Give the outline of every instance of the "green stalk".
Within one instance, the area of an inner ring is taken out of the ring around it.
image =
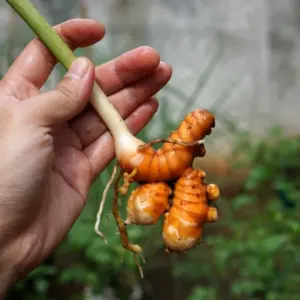
[[[6,1],[28,25],[61,64],[68,70],[76,57],[70,48],[49,24],[44,17],[43,17],[29,0],[6,0]],[[109,101],[107,97],[96,82],[95,82],[93,87],[92,96],[90,101],[110,131],[114,138],[121,132],[129,132],[129,131],[124,121],[114,107]]]
[[[45,45],[52,53],[61,64],[68,70],[73,62],[76,58],[72,51],[52,28],[42,15],[41,16],[37,10],[31,2],[26,0],[25,1],[19,0],[7,0],[7,2],[19,15],[28,25],[33,31],[41,40]]]

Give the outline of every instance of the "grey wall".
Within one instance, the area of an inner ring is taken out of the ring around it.
[[[161,0],[89,0],[90,16],[106,24],[107,31],[105,39],[95,47],[97,57],[111,57],[140,45],[147,44],[159,50],[163,59],[173,66],[173,76],[169,88],[160,93],[162,101],[172,104],[173,109],[168,115],[176,119],[182,118],[187,111],[199,106],[210,108],[213,104],[224,116],[237,121],[240,126],[251,129],[256,133],[264,133],[269,126],[278,123],[284,126],[288,133],[299,132],[300,122],[298,117],[300,88],[300,1],[295,0]],[[52,24],[79,15],[78,1],[36,0],[32,1],[44,10]],[[218,125],[223,137],[229,135],[223,125]],[[4,26],[4,11],[1,7],[1,26]]]

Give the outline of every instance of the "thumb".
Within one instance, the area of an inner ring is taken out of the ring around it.
[[[91,95],[95,74],[94,66],[91,61],[84,57],[80,57],[73,62],[69,70],[60,83],[56,87],[54,90],[40,94],[31,98],[27,101],[24,101],[24,104],[28,105],[31,120],[35,120],[40,126],[51,126],[71,119],[81,112],[87,103]]]

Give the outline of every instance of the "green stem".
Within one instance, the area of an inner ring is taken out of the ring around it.
[[[70,48],[49,24],[44,17],[43,17],[29,0],[6,0],[7,2],[27,24],[62,65],[68,70],[76,57]],[[95,81],[93,88],[92,96],[90,101],[110,131],[114,138],[121,132],[129,132],[129,131],[123,119],[114,107],[109,101],[107,97]]]
[[[41,16],[37,10],[31,2],[26,0],[25,1],[19,0],[7,0],[7,2],[19,15],[28,25],[32,29],[45,45],[52,53],[61,64],[68,70],[73,62],[76,58],[72,51],[52,28],[42,15]]]

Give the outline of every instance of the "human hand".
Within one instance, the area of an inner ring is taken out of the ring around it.
[[[135,134],[145,126],[157,109],[158,103],[152,96],[162,88],[170,78],[172,69],[166,64],[161,62],[158,53],[149,47],[142,47],[126,53],[115,59],[96,68],[86,59],[80,58],[81,65],[75,64],[54,90],[42,93],[40,89],[51,73],[56,61],[40,41],[36,39],[28,45],[14,63],[0,82],[0,160],[0,226],[1,230],[0,243],[0,279],[3,290],[14,281],[19,279],[38,265],[58,246],[81,212],[85,204],[90,184],[114,157],[114,143],[104,124],[88,102],[94,79],[98,81],[107,95]],[[92,20],[74,19],[55,27],[57,31],[72,48],[87,46],[98,42],[104,35],[104,26]]]

